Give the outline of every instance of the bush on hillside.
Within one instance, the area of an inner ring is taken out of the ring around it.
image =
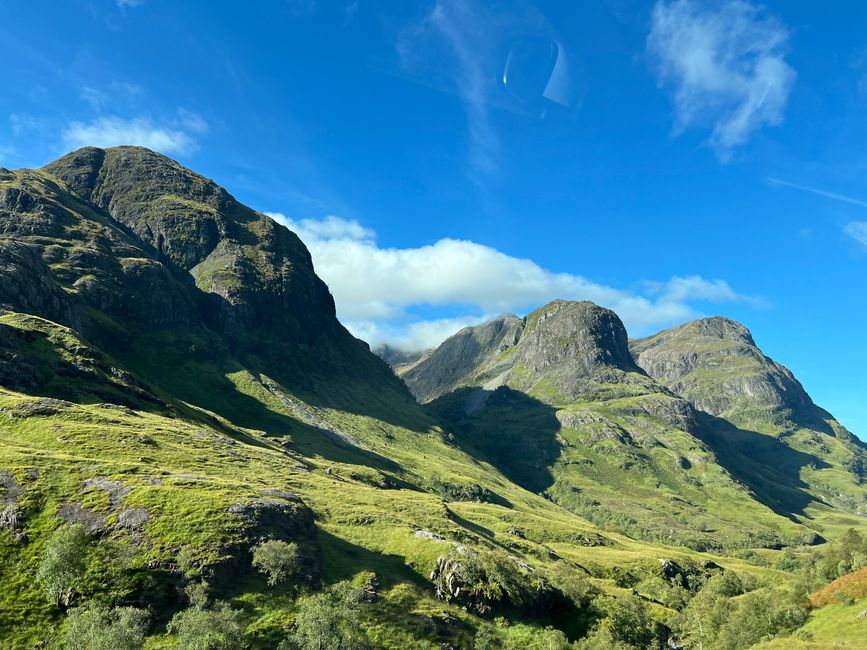
[[[175,638],[174,649],[179,650],[239,650],[245,647],[243,622],[241,612],[233,609],[227,603],[220,601],[211,603],[207,596],[207,583],[194,583],[188,587],[186,593],[192,606],[174,615],[166,628]]]
[[[278,540],[271,540],[260,543],[253,550],[252,565],[267,576],[267,581],[270,586],[274,586],[298,574],[300,563],[300,552],[297,544]]]
[[[67,608],[74,597],[81,589],[87,566],[86,561],[90,540],[83,527],[79,525],[64,525],[57,529],[48,540],[37,574],[37,579],[43,586],[50,601]]]
[[[121,607],[110,609],[105,605],[93,603],[85,607],[71,609],[63,631],[61,646],[64,650],[139,650],[143,647],[148,621],[148,614],[144,610],[128,607]]]
[[[368,647],[360,622],[360,610],[364,595],[363,591],[345,580],[336,584],[323,591],[301,600],[295,623],[295,628],[291,636],[280,646],[281,650],[362,650]]]

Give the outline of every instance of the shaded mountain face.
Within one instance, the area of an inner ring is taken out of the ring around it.
[[[446,393],[460,385],[475,373],[479,372],[482,366],[498,356],[514,347],[520,338],[524,325],[523,320],[513,316],[503,316],[481,326],[465,328],[448,339],[434,350],[424,354],[418,359],[409,364],[397,364],[400,373],[408,387],[420,401],[427,402]]]
[[[39,170],[0,171],[0,303],[6,310],[29,313],[70,327],[111,350],[137,345],[170,348],[166,341],[192,337],[202,340],[186,344],[189,349],[212,349],[211,356],[233,354],[245,364],[264,370],[295,387],[333,399],[324,386],[338,381],[372,383],[403,400],[407,393],[386,366],[337,322],[333,300],[325,284],[316,276],[308,251],[293,232],[241,204],[213,182],[152,151],[132,146],[106,150],[87,148],[69,154]]]

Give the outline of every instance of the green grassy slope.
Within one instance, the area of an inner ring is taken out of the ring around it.
[[[792,521],[789,515],[811,498],[798,491],[779,495],[780,488],[762,490],[758,463],[741,472],[741,458],[717,443],[707,419],[678,396],[655,382],[633,364],[626,349],[625,331],[615,315],[587,303],[553,302],[523,319],[499,319],[475,332],[471,327],[454,336],[402,375],[416,394],[439,395],[430,406],[459,433],[459,442],[469,450],[478,450],[514,481],[601,525],[614,526],[635,537],[701,549],[788,545],[820,540],[821,533],[806,520]],[[462,359],[456,378],[452,357]]]
[[[502,647],[561,648],[555,629],[576,641],[604,614],[605,597],[638,598],[658,625],[671,625],[689,592],[723,569],[753,576],[758,589],[797,583],[782,552],[764,547],[811,540],[804,525],[779,514],[720,462],[720,451],[694,434],[691,408],[634,367],[616,317],[562,304],[566,321],[542,309],[526,322],[534,347],[520,350],[510,320],[512,346],[496,343],[464,390],[443,395],[430,409],[419,405],[385,365],[337,323],[331,299],[297,237],[237,202],[211,182],[146,149],[78,151],[38,171],[0,171],[0,576],[0,647],[21,648],[57,643],[66,612],[50,602],[36,577],[52,532],[77,523],[88,531],[87,571],[72,604],[95,600],[150,609],[152,621],[146,648],[172,648],[165,624],[186,602],[180,591],[189,581],[209,580],[216,595],[240,610],[251,648],[274,648],[291,628],[301,597],[345,578],[378,583],[376,598],[361,609],[363,635],[376,648],[469,648],[478,630],[488,631]],[[438,599],[431,573],[447,558],[476,555],[507,571],[521,588],[491,604],[489,617],[473,615],[475,602]],[[303,578],[271,588],[250,564],[252,546],[272,538],[297,542],[303,550]],[[831,540],[858,518],[831,505],[820,505],[824,536]]]

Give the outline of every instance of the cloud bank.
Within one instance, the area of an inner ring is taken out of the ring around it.
[[[62,141],[69,150],[86,146],[107,147],[123,145],[140,145],[167,154],[185,154],[195,150],[196,143],[191,133],[201,133],[207,128],[201,118],[190,114],[171,124],[158,124],[149,118],[142,117],[126,119],[115,116],[101,116],[89,122],[73,121],[62,131]]]
[[[742,0],[731,0],[721,3],[708,3],[695,0],[658,0],[652,13],[652,26],[647,41],[647,50],[661,86],[673,90],[676,115],[675,132],[694,126],[710,126],[712,130],[709,142],[721,159],[729,158],[734,148],[746,142],[751,135],[765,125],[776,125],[782,122],[784,111],[796,74],[784,59],[789,33],[779,21],[765,14],[762,8]]]
[[[321,220],[293,220],[282,213],[265,213],[297,233],[309,248],[318,274],[331,288],[341,321],[355,334],[375,346],[384,342],[407,351],[431,348],[462,327],[478,323],[501,313],[525,313],[555,298],[588,299],[617,311],[633,335],[700,315],[695,302],[728,303],[754,300],[738,294],[723,280],[708,280],[698,276],[674,277],[664,282],[645,282],[640,292],[609,287],[578,275],[553,272],[528,259],[517,258],[476,242],[446,238],[418,248],[384,248],[377,245],[375,232],[354,221],[329,216]],[[422,317],[418,313],[449,311],[448,317]]]

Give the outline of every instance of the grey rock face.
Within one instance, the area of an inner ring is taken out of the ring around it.
[[[750,332],[738,322],[718,317],[704,319],[664,331],[654,336],[632,342],[630,347],[637,364],[653,377],[694,404],[696,408],[716,416],[740,407],[780,407],[802,412],[815,407],[801,385],[789,370],[764,355],[756,345]]]
[[[401,377],[419,401],[427,402],[448,392],[483,370],[492,377],[497,374],[497,356],[514,347],[520,339],[523,331],[524,321],[514,316],[503,316],[477,327],[468,327],[449,338],[434,351],[416,364]],[[505,364],[503,370],[509,367]]]
[[[526,330],[515,355],[515,365],[529,370],[529,378],[523,383],[528,384],[539,377],[544,377],[555,384],[563,399],[573,399],[586,392],[594,383],[607,382],[616,383],[625,371],[642,374],[629,355],[625,328],[615,313],[589,302],[554,301],[528,317]]]

